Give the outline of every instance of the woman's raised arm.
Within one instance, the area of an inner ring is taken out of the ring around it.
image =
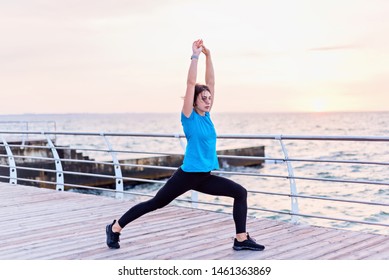
[[[205,80],[206,84],[210,90],[210,92],[212,96],[212,100],[214,99],[215,81],[215,75],[212,61],[211,54],[210,50],[208,49],[203,45],[202,52],[205,54],[206,58],[206,63]]]
[[[202,40],[198,40],[193,43],[192,48],[193,54],[191,58],[191,62],[188,73],[187,82],[186,93],[184,98],[184,102],[182,110],[183,114],[188,118],[191,114],[193,110],[194,96],[195,85],[196,85],[197,74],[198,58],[202,51],[202,45],[203,41]]]

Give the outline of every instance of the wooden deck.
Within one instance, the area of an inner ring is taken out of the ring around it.
[[[266,246],[266,250],[261,252],[242,251],[238,252],[232,249],[234,227],[231,215],[173,206],[169,206],[146,215],[127,226],[121,236],[121,248],[117,250],[108,249],[105,244],[105,225],[126,211],[135,202],[118,200],[112,198],[66,192],[61,192],[45,189],[0,183],[0,259],[5,260],[57,259],[64,260],[82,259],[95,260],[119,260],[134,259],[141,260],[164,259],[207,259],[268,259],[273,260],[288,259],[389,259],[389,236],[285,223],[272,220],[249,218],[247,228],[253,237]]]

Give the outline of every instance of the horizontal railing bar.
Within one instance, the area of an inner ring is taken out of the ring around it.
[[[101,152],[105,152],[109,153],[114,152],[118,153],[135,154],[149,154],[154,155],[181,156],[184,154],[182,153],[167,153],[157,152],[141,151],[121,150],[98,149],[96,148],[86,148],[73,146],[56,146],[57,151],[58,150],[73,150],[82,151]],[[51,148],[47,146],[33,145],[26,145],[12,144],[7,145],[10,147],[14,147],[25,148],[27,147],[32,148],[51,149]],[[0,143],[0,146],[4,146],[6,145]]]
[[[218,155],[218,158],[223,159],[240,159],[263,160],[272,160],[280,162],[285,162],[289,161],[294,162],[304,162],[327,163],[336,163],[372,165],[389,165],[389,162],[364,161],[352,160],[331,160],[313,159],[291,158],[286,159],[284,158],[262,157],[260,156],[245,156],[223,155]],[[154,155],[177,156],[183,156],[183,153],[168,153],[154,152],[136,151],[114,150],[111,151],[106,149],[95,149],[81,148],[69,147],[57,146],[56,149],[61,150],[77,150],[82,151],[105,152],[110,152],[132,154],[147,154]],[[7,145],[10,147],[24,147],[48,149],[52,149],[48,146],[18,145]],[[0,155],[0,156],[6,157],[6,155]],[[0,144],[0,146],[4,146],[4,144]],[[30,158],[29,156],[25,158]]]
[[[63,159],[62,157],[61,162],[79,163],[100,164],[113,166],[117,165],[115,163],[108,161],[87,160],[73,159]],[[178,167],[155,166],[151,165],[133,164],[125,163],[127,164],[121,163],[123,164],[119,164],[119,166],[124,167],[138,167],[155,169],[168,170],[176,170]],[[57,159],[44,157],[24,156],[14,156],[14,158],[40,159],[50,161],[54,161]],[[9,157],[6,155],[0,155],[0,157]],[[0,165],[0,166],[5,167],[10,167],[7,165]],[[18,166],[15,168],[19,168],[22,166]],[[38,170],[43,170],[41,169],[35,169]]]
[[[12,144],[8,143],[8,145],[6,145],[12,148],[21,148],[23,149],[27,147],[34,148],[51,149],[47,146],[42,146],[28,145],[16,144]],[[6,146],[2,143],[0,143],[0,147],[4,147]]]
[[[73,184],[69,183],[65,183],[64,186],[66,187],[83,188],[81,189],[97,190],[104,191],[116,193],[116,192],[120,192],[114,189],[104,188],[99,187],[95,187],[83,185]],[[56,183],[54,182],[51,183],[54,185],[56,185]]]
[[[118,191],[114,189],[104,188],[98,187],[94,187],[83,185],[74,184],[68,183],[64,183],[64,186],[77,188],[93,190],[97,190],[111,192],[116,192],[129,194],[143,196],[153,197],[155,195],[150,194],[133,192],[125,191]],[[48,181],[44,181],[40,180],[23,178],[19,178],[18,180],[22,181],[39,183],[43,183],[48,184],[55,185],[57,184],[56,182]],[[7,179],[11,178],[8,176],[4,176],[0,175],[0,178]]]
[[[331,217],[317,215],[303,214],[295,214],[298,216],[309,218],[325,219],[330,220],[337,221],[341,221],[353,223],[370,225],[379,226],[389,227],[389,224],[373,222],[362,221],[358,220],[346,219]]]
[[[37,183],[42,183],[56,185],[58,184],[56,182],[48,181],[40,180],[32,179],[22,178],[18,178],[18,181],[32,182]],[[9,179],[9,176],[1,176],[0,174],[0,178]]]
[[[107,175],[90,173],[86,173],[69,171],[64,171],[60,173],[64,173],[62,174],[76,175],[85,176],[103,178],[116,179],[116,177],[111,175]],[[38,171],[42,171],[50,173],[56,173],[58,172],[54,169],[36,168],[31,167],[17,166],[16,169],[21,170]],[[4,165],[0,165],[0,167],[4,167]]]
[[[381,136],[310,136],[300,135],[302,136],[296,135],[267,135],[245,134],[221,134],[216,137],[223,139],[251,139],[274,140],[303,140],[336,141],[380,141],[387,142],[389,141],[389,137]]]
[[[357,220],[346,219],[331,217],[317,215],[305,214],[299,213],[293,214],[295,216],[310,218],[324,219],[328,220],[339,221],[355,223],[360,224],[365,224],[369,225],[380,226],[389,227],[389,224],[379,223],[373,222],[369,222]],[[289,215],[292,215],[292,213],[288,211],[277,211],[277,213]],[[263,209],[262,208],[250,207],[249,208],[250,210],[263,211]]]
[[[260,211],[273,213],[286,214],[278,210],[262,209]],[[220,212],[216,210],[206,209],[206,211],[214,212],[216,213],[220,213]],[[189,208],[189,209],[193,209],[193,207],[186,206],[180,205],[180,207]],[[225,205],[225,206],[230,208],[233,206],[229,205]],[[248,210],[253,210],[253,209],[249,207]],[[195,202],[200,204],[203,202]],[[258,211],[260,210],[255,210]]]
[[[338,218],[334,218],[325,216],[314,215],[306,214],[298,213],[300,214],[293,214],[293,215],[303,217],[309,218],[328,219],[326,220],[341,221],[348,222],[361,224],[365,224],[377,226],[382,226],[389,227],[389,224],[362,221]],[[290,211],[282,211],[276,210],[266,209],[255,207],[248,207],[249,210],[262,211],[275,213],[288,215],[292,215]],[[232,207],[231,205],[223,204],[216,204],[219,206]],[[211,203],[207,203],[205,204],[209,204]],[[190,202],[192,201],[187,201]]]
[[[60,160],[61,162],[80,163],[100,164],[111,165],[116,165],[112,162],[106,161],[88,160],[74,159],[65,158],[67,159],[61,158]],[[51,157],[46,157],[28,156],[23,156],[15,155],[12,157],[22,159],[46,160],[47,161],[56,161],[56,159]],[[0,157],[9,157],[6,155],[0,155]]]
[[[291,178],[299,180],[309,180],[314,181],[333,182],[340,183],[361,184],[380,185],[385,185],[383,186],[389,185],[389,182],[370,181],[362,180],[355,180],[339,179],[321,178],[303,177],[295,176],[293,177],[288,177],[288,179]]]
[[[261,174],[246,172],[240,172],[222,171],[217,170],[211,172],[216,174],[237,175],[253,176],[264,177],[272,178],[289,179],[309,180],[320,181],[330,182],[343,183],[348,183],[362,184],[383,185],[389,185],[389,182],[367,181],[348,180],[340,179],[318,178],[308,177],[304,177],[283,175],[279,175]]]
[[[97,190],[111,192],[119,192],[114,189],[104,188],[92,186],[81,185],[68,183],[64,183],[63,185],[68,187],[72,187],[86,189],[93,190]],[[58,183],[50,181],[44,181],[33,179],[21,178],[17,180],[40,183],[50,184],[54,186]],[[0,176],[1,177],[7,177],[5,176]]]
[[[382,141],[386,142],[389,141],[389,137],[381,136],[317,136],[295,135],[271,134],[267,135],[257,134],[220,134],[216,136],[221,139],[227,138],[230,139],[256,139],[279,140],[309,140],[342,141]],[[0,131],[0,134],[37,134],[46,135],[44,134],[53,135],[73,135],[96,136],[105,136],[126,137],[130,136],[135,137],[151,137],[174,138],[185,138],[185,135],[182,133],[177,134],[157,133],[126,133],[100,132],[75,132],[53,131]]]
[[[282,158],[265,157],[255,156],[246,156],[224,155],[218,155],[218,158],[237,159],[242,159],[263,160],[271,160],[281,162],[305,162],[326,163],[338,163],[357,164],[361,164],[382,165],[389,165],[389,162],[375,162],[369,161],[347,160],[332,160],[314,159],[292,158],[286,158],[288,159]]]
[[[97,190],[113,192],[121,192],[114,189],[104,188],[98,187],[94,187],[82,185],[68,183],[64,183],[64,186],[80,188],[93,190]],[[22,178],[18,178],[18,180],[22,181],[39,183],[43,183],[48,184],[55,185],[57,184],[56,182],[39,180],[33,179]],[[154,195],[139,193],[133,193],[125,191],[121,193],[124,193],[133,194],[149,196],[149,197],[153,197]],[[7,179],[11,178],[8,176],[4,176],[0,175],[0,178]]]
[[[291,161],[300,162],[305,162],[328,163],[339,163],[360,164],[383,165],[389,165],[389,162],[364,161],[352,160],[331,160],[315,159],[293,158],[287,158],[289,159],[281,158],[266,157],[256,156],[247,156],[225,155],[218,155],[219,158],[234,159],[241,159],[264,160],[271,160],[283,162]],[[82,151],[105,152],[111,152],[133,154],[142,154],[174,156],[183,156],[183,153],[167,153],[155,152],[139,151],[117,150],[99,149],[85,148],[58,146],[56,146],[56,149],[61,150],[77,150]],[[20,145],[10,144],[9,147],[28,147],[33,148],[52,149],[47,146],[25,145]],[[4,146],[4,144],[0,144],[0,146]]]
[[[53,158],[46,157],[30,156],[26,156],[14,155],[13,158],[18,159],[29,159],[40,160],[51,161],[55,161],[55,159]],[[0,155],[0,157],[8,158],[7,157],[9,156],[7,155]]]
[[[54,121],[36,121],[38,120],[34,121],[35,120],[27,121],[14,121],[10,120],[12,121],[0,121],[0,124],[6,123],[4,124],[13,123],[21,123],[25,124],[32,123],[57,123]]]
[[[48,146],[34,145],[29,145],[23,144],[25,145],[19,144],[8,144],[9,147],[16,148],[27,148],[25,147],[32,148],[48,149],[52,149]],[[0,143],[0,146],[4,147],[5,145]]]
[[[273,159],[276,160],[282,161],[301,162],[306,162],[325,163],[338,163],[357,164],[362,164],[381,165],[389,165],[389,162],[376,162],[368,161],[348,160],[329,160],[309,159],[304,159],[292,158],[284,159],[280,158],[282,159]]]
[[[131,191],[116,191],[121,193],[133,195],[140,196],[154,197],[156,195],[152,194],[142,193]],[[206,202],[199,202],[201,201],[195,203],[204,204],[210,204],[218,206],[222,206],[231,207],[231,205],[226,205],[214,203]],[[187,202],[191,203],[194,201],[186,199],[176,198],[175,201]],[[82,188],[85,188],[85,186],[78,185],[72,184],[65,184],[65,186],[70,186]],[[89,189],[95,189],[105,191],[109,189],[100,188],[86,187]],[[114,190],[109,190],[115,192],[117,192]]]
[[[147,168],[154,169],[169,170],[174,171],[178,169],[178,167],[159,166],[151,165],[138,164],[134,164],[124,163],[126,164],[121,163],[120,166],[123,167],[136,167]]]
[[[0,134],[21,134],[44,135],[51,135],[56,134],[54,135],[87,136],[94,136],[98,137],[102,136],[125,137],[151,137],[172,138],[176,138],[180,137],[185,138],[184,134],[177,134],[155,133],[124,133],[102,132],[76,132],[54,131],[0,131]]]
[[[85,185],[69,184],[67,183],[63,185],[65,186],[69,186],[74,187],[87,189],[94,190],[98,190],[112,192],[116,192],[116,190],[112,189],[103,188],[86,186]],[[50,181],[45,181],[33,179],[22,178],[18,178],[18,180],[27,182],[42,183],[55,186],[58,183]],[[0,176],[0,178],[6,178],[6,176]]]
[[[299,195],[293,195],[286,193],[282,193],[268,192],[260,191],[248,190],[249,193],[260,194],[273,195],[278,196],[293,197],[300,198],[313,199],[320,200],[333,201],[349,203],[363,204],[367,205],[382,206],[389,206],[389,204],[388,203],[374,202],[368,201],[354,200],[350,200],[338,198],[332,198],[319,196]]]

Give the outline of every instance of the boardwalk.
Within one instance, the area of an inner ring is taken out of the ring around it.
[[[262,252],[235,251],[231,249],[234,230],[232,218],[229,214],[217,213],[174,206],[169,206],[146,215],[134,222],[125,229],[121,237],[121,250],[109,250],[105,244],[105,225],[129,208],[133,202],[98,196],[56,191],[24,186],[0,183],[0,259],[5,260],[55,259],[66,260],[80,259],[97,260],[118,260],[135,259],[140,260],[163,259],[269,259],[273,260],[290,259],[389,259],[389,236],[371,234],[302,225],[296,225],[264,219],[248,218],[248,229],[257,240],[266,246],[266,250]]]

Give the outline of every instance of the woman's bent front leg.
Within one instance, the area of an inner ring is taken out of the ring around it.
[[[119,225],[123,228],[129,223],[140,217],[145,214],[160,208],[163,208],[176,198],[189,190],[193,187],[193,184],[197,184],[197,180],[202,176],[193,176],[193,173],[189,173],[182,171],[180,167],[170,178],[166,183],[156,194],[153,198],[147,201],[139,203],[128,210],[118,221]]]

